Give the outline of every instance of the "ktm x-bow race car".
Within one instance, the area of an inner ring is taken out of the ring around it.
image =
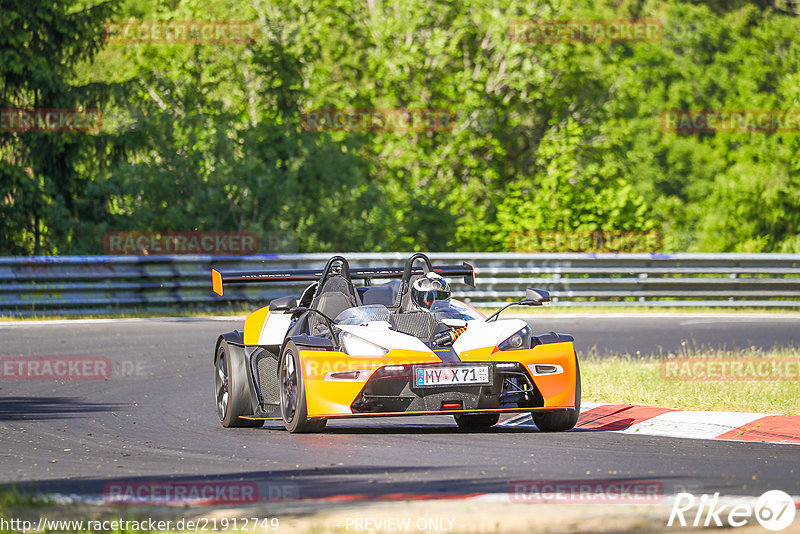
[[[460,428],[484,428],[496,424],[501,412],[529,412],[541,431],[563,431],[575,427],[580,409],[581,389],[580,372],[571,336],[553,333],[535,334],[524,320],[498,318],[500,311],[487,317],[464,302],[451,298],[446,276],[463,276],[465,282],[475,287],[475,269],[466,262],[459,266],[433,266],[427,256],[417,252],[401,267],[375,267],[351,269],[345,257],[333,256],[322,270],[301,270],[212,273],[213,291],[222,296],[224,284],[311,281],[300,297],[281,297],[246,317],[243,330],[219,335],[214,352],[216,402],[219,419],[224,427],[261,427],[265,420],[281,419],[289,432],[321,432],[329,419],[383,416],[451,414]],[[550,302],[548,291],[528,288],[525,298],[509,305],[537,306]],[[363,286],[356,287],[353,281],[363,281]]]

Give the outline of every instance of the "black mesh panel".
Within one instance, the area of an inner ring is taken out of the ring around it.
[[[390,315],[389,321],[393,329],[405,333],[412,335],[424,341],[428,341],[432,335],[437,324],[436,320],[430,312],[409,312],[407,313],[398,313]]]
[[[278,367],[277,355],[264,351],[257,356],[256,362],[258,373],[259,388],[264,402],[271,403],[275,403],[279,401],[278,375],[277,371]]]

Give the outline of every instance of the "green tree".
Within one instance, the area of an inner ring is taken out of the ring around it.
[[[7,254],[58,253],[73,238],[77,221],[89,223],[99,215],[93,208],[94,202],[85,195],[90,190],[91,175],[79,172],[91,160],[97,161],[102,158],[107,139],[84,132],[25,132],[3,131],[0,136],[0,252]],[[34,2],[19,0],[0,0],[0,108],[58,108],[75,109],[102,108],[110,92],[110,87],[94,84],[82,85],[73,83],[74,73],[81,61],[90,60],[103,44],[103,24],[113,12],[114,4],[106,1],[87,8],[65,0]]]
[[[0,97],[3,107],[103,106],[104,128],[100,134],[44,134],[0,132],[2,187],[0,198],[0,252],[100,253],[105,231],[235,230],[297,235],[299,250],[507,250],[512,235],[529,230],[662,230],[668,250],[737,251],[798,251],[800,228],[798,137],[795,133],[669,133],[659,123],[663,111],[675,109],[798,109],[800,57],[796,36],[800,20],[763,1],[624,0],[620,1],[510,0],[355,2],[351,0],[281,1],[122,0],[113,17],[125,20],[248,20],[256,23],[259,35],[252,44],[102,44],[102,27],[112,11],[107,3],[88,8],[86,0],[60,1],[45,7],[3,0]],[[663,37],[656,42],[518,42],[509,37],[509,22],[521,19],[656,19],[663,24]],[[452,130],[436,132],[315,132],[302,129],[304,110],[376,108],[447,109],[456,117]]]

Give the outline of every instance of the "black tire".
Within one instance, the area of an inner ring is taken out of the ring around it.
[[[319,432],[325,428],[327,420],[320,418],[308,418],[305,387],[302,367],[299,357],[299,351],[296,345],[290,341],[284,347],[279,368],[279,379],[281,412],[285,428],[291,433]]]
[[[576,357],[576,390],[575,409],[557,412],[546,412],[542,413],[536,412],[531,413],[534,422],[541,432],[557,432],[569,430],[575,427],[580,416],[581,394],[581,378],[579,365]]]
[[[240,419],[241,416],[252,416],[252,406],[249,395],[245,363],[232,352],[226,341],[222,340],[219,344],[215,358],[215,391],[218,417],[223,427],[227,428],[242,427],[260,427],[264,424],[263,420]]]
[[[487,414],[460,414],[454,415],[455,421],[459,428],[464,429],[484,429],[489,428],[496,424],[499,420],[499,413],[489,413]]]

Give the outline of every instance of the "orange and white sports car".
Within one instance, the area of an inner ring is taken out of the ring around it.
[[[312,281],[299,298],[281,297],[246,317],[243,330],[219,335],[214,353],[217,414],[224,427],[261,426],[265,420],[281,419],[289,432],[321,432],[329,419],[385,416],[451,414],[460,428],[478,428],[494,426],[502,412],[530,412],[540,431],[561,431],[573,428],[578,419],[581,395],[580,372],[571,336],[553,333],[535,334],[524,320],[497,318],[502,309],[488,318],[464,302],[452,298],[432,299],[421,307],[411,297],[415,282],[423,277],[463,276],[466,283],[475,285],[475,270],[470,264],[434,267],[426,255],[417,252],[401,267],[378,267],[351,269],[345,257],[333,256],[322,270],[301,270],[212,273],[213,290],[222,296],[224,284]],[[539,306],[551,300],[546,290],[528,289],[524,299],[508,305]],[[363,281],[363,286],[356,287],[353,281]]]

